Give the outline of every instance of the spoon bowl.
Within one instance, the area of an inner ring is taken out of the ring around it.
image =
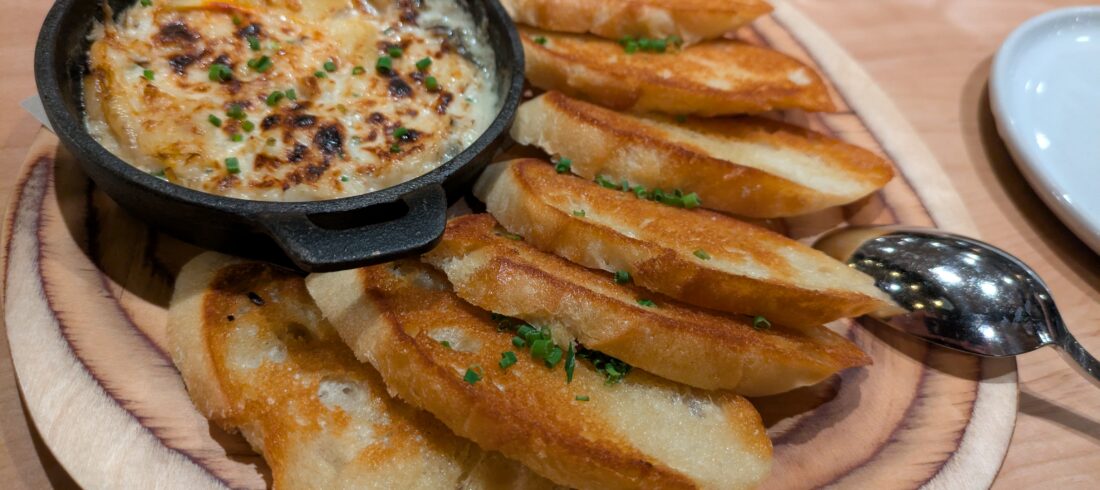
[[[857,227],[837,230],[821,238],[815,247],[874,278],[877,287],[889,295],[901,309],[900,313],[881,319],[888,325],[936,344],[976,355],[998,357],[1019,355],[1047,346],[1058,347],[1095,379],[1100,373],[1100,363],[1083,349],[1068,331],[1058,312],[1049,289],[1035,271],[1013,256],[993,246],[977,240],[932,229],[897,227]]]

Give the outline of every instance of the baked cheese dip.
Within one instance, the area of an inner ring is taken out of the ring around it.
[[[499,113],[492,52],[485,31],[456,0],[141,0],[93,30],[85,88],[86,125],[100,143],[133,166],[185,187],[235,198],[270,201],[307,201],[348,197],[393,186],[431,171],[471,145]]]

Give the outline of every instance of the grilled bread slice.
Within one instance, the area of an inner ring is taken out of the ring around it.
[[[475,194],[487,204],[488,211],[510,232],[521,235],[534,246],[590,268],[629,272],[636,284],[687,303],[728,312],[763,316],[775,323],[801,328],[814,328],[829,321],[894,308],[892,301],[875,287],[871,278],[819,252],[774,232],[716,213],[699,209],[687,210],[638,198],[631,192],[609,189],[574,176],[556,173],[554,167],[536,159],[497,163],[488,168],[475,186]]]
[[[588,35],[564,34],[521,27],[520,32],[526,55],[526,76],[532,84],[544,90],[556,90],[615,109],[709,116],[764,112],[783,109],[802,109],[810,111],[832,111],[834,107],[824,82],[813,69],[790,57],[776,51],[733,40],[715,40],[664,53],[637,52],[629,53],[617,42]]]
[[[389,397],[377,372],[357,359],[323,318],[306,290],[303,278],[283,269],[209,253],[192,260],[181,273],[169,313],[170,352],[196,405],[204,415],[231,432],[238,429],[271,466],[275,488],[537,488],[552,488],[552,484],[517,463],[457,437],[428,414]]]
[[[552,31],[578,33],[589,32],[603,37],[617,40],[625,36],[663,39],[672,36],[677,36],[690,45],[701,40],[718,38],[749,23],[758,17],[770,13],[773,8],[764,0],[589,0],[503,0],[503,4],[516,22]]]
[[[546,325],[585,346],[620,359],[632,365],[668,379],[704,389],[729,389],[746,396],[767,396],[818,382],[842,369],[868,364],[871,360],[852,343],[822,326],[801,331],[776,325],[766,329],[746,317],[700,311],[634,286],[616,284],[611,277],[542,252],[522,241],[510,239],[490,215],[466,215],[451,221],[440,245],[424,256],[425,260],[445,272],[458,295],[476,306],[538,325]]]
[[[501,327],[489,314],[459,299],[441,274],[419,261],[405,261],[352,271],[309,276],[306,283],[324,313],[361,360],[375,365],[389,389],[408,402],[432,413],[456,433],[517,460],[558,483],[578,488],[745,488],[759,483],[769,470],[772,449],[759,416],[747,401],[730,392],[704,392],[668,382],[636,370],[613,386],[586,360],[576,359],[571,383],[567,381],[568,356],[553,367],[512,343],[515,333]],[[514,365],[501,367],[507,351],[516,355]]]
[[[682,122],[663,116],[620,113],[550,91],[520,106],[511,134],[518,143],[540,147],[548,153],[570,157],[574,173],[593,180],[598,174],[652,188],[671,187],[699,194],[704,207],[753,218],[770,218],[800,215],[854,202],[885,186],[895,176],[891,164],[871,152],[812,131],[758,117],[715,119],[692,118]]]

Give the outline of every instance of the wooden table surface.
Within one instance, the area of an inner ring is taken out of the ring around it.
[[[1050,285],[1068,326],[1087,348],[1100,353],[1100,259],[1073,236],[1039,200],[1010,161],[995,132],[988,106],[986,90],[991,58],[1003,38],[1023,20],[1053,8],[1082,3],[1070,0],[792,0],[852,54],[893,99],[935,154],[968,208],[983,238],[1009,251],[1036,268]],[[1010,450],[995,485],[999,488],[1100,488],[1100,391],[1071,370],[1053,349],[1027,355],[1019,361],[1020,411]],[[40,22],[52,2],[45,0],[0,0],[0,139],[0,204],[7,206],[15,175],[39,124],[17,106],[21,100],[34,94],[33,47]],[[28,425],[15,382],[6,340],[0,342],[0,486],[14,489],[74,486]]]

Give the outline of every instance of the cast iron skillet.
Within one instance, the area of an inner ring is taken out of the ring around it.
[[[151,225],[194,244],[232,254],[286,263],[288,259],[304,271],[321,272],[353,268],[420,253],[434,246],[444,232],[447,204],[460,197],[488,162],[514,117],[523,89],[524,56],[515,26],[497,0],[462,0],[479,24],[485,22],[495,54],[501,110],[486,132],[468,149],[432,172],[397,186],[355,197],[323,201],[295,203],[256,202],[218,196],[174,185],[138,170],[110,153],[90,136],[83,123],[82,78],[86,71],[88,35],[93,19],[103,18],[100,0],[57,0],[43,24],[36,48],[35,73],[39,93],[54,130],[93,182],[122,206]],[[138,0],[109,0],[116,13]]]

